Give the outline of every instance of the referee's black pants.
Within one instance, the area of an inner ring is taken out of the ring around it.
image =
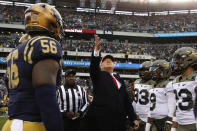
[[[80,121],[80,119],[76,119],[74,120],[64,117],[63,118],[64,131],[79,131]]]

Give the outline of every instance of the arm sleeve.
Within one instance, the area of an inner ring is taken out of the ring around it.
[[[56,96],[59,107],[60,107],[60,95],[59,88],[56,92]]]
[[[197,123],[197,97],[195,99],[194,112],[194,113],[196,120],[196,125]],[[197,95],[197,93],[195,94]]]
[[[41,117],[43,122],[45,126],[47,131],[53,131],[55,130],[59,131],[63,131],[63,125],[62,118],[59,107],[57,102],[56,95],[56,87],[54,86],[43,86],[35,88],[35,94],[36,102],[40,110]]]
[[[148,116],[149,117],[151,118],[151,111],[149,109]]]
[[[94,57],[99,57],[100,51],[101,50],[98,51],[94,50]]]
[[[133,100],[132,105],[135,112],[136,112],[136,102],[134,101]]]
[[[60,86],[56,92],[56,94],[58,105],[59,107],[61,112],[65,112],[66,111],[64,106],[66,106],[62,103],[65,103],[63,102],[67,100],[64,100],[62,90],[63,89],[65,88],[62,86],[61,87]]]
[[[82,97],[83,101],[83,104],[80,111],[82,112],[80,113],[84,113],[87,108],[88,105],[87,96],[86,90],[84,88],[80,88],[82,89],[84,93],[83,94],[83,99]]]
[[[126,99],[125,102],[126,102],[125,105],[127,107],[125,107],[130,121],[132,122],[136,120],[137,120],[137,116],[134,110],[132,103],[131,98],[127,90],[125,89],[126,98],[124,99]],[[124,86],[125,88],[125,85]]]
[[[174,91],[173,86],[173,81],[171,81],[168,83],[167,84],[165,88],[165,92],[167,93],[168,92],[173,92]]]
[[[167,94],[168,104],[168,115],[169,117],[173,117],[173,115],[175,111],[176,105],[175,94],[172,92],[167,92],[166,96]]]
[[[166,86],[165,91],[167,96],[168,102],[168,115],[169,117],[173,117],[173,113],[174,113],[176,106],[176,102],[173,86],[173,81],[170,81]]]
[[[91,57],[90,70],[90,76],[93,82],[94,83],[95,83],[98,77],[101,70],[100,67],[101,56],[100,52],[98,57],[97,55],[95,58],[94,54],[94,50]]]

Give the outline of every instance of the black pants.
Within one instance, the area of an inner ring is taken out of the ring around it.
[[[79,131],[80,121],[80,119],[76,119],[74,120],[66,118],[63,118],[64,131]]]
[[[114,118],[107,118],[91,117],[86,117],[81,121],[80,126],[80,130],[78,131],[126,131],[126,121],[124,120],[122,120]]]
[[[166,120],[167,122],[167,117],[160,119],[153,119],[153,125],[154,123],[157,129],[157,131],[164,131]]]

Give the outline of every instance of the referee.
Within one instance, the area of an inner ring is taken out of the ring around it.
[[[75,78],[76,72],[70,69],[65,73],[65,82],[64,86],[62,85],[58,90],[58,94],[57,94],[59,106],[62,113],[62,116],[64,124],[64,130],[67,131],[78,131],[78,130],[80,123],[81,117],[82,117],[84,112],[86,109],[88,104],[87,100],[87,96],[86,92],[84,88],[79,86],[75,84]]]

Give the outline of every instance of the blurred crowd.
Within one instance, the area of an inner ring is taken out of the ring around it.
[[[6,35],[0,35],[0,48],[4,47],[9,48],[15,48],[15,41],[14,43],[15,39],[14,37],[10,37]]]
[[[183,43],[177,44],[157,44],[145,43],[141,44],[133,43],[119,43],[105,42],[103,43],[102,44],[102,49],[105,49],[101,52],[110,53],[121,53],[129,55],[150,55],[155,57],[158,59],[164,59],[168,61],[170,61],[175,50],[176,50],[181,47],[187,46],[195,48],[197,48],[197,44],[195,43],[186,44],[188,43],[181,44]],[[90,41],[78,41],[76,40],[66,44],[64,47],[64,50],[70,51],[83,52],[91,52],[93,47],[93,43]]]
[[[114,31],[135,32],[161,33],[178,32],[193,32],[197,31],[197,22],[196,24],[197,18],[197,14],[185,14],[158,16],[144,16],[126,15],[104,14],[94,13],[72,12],[64,11],[60,11],[65,22],[64,26],[65,28],[82,29],[90,29],[99,30]],[[24,22],[24,15],[25,7],[10,6],[0,5],[0,22],[3,23],[10,23],[23,24]]]
[[[0,5],[0,23],[15,24],[24,24],[24,13],[25,9],[24,7],[14,6],[10,6]]]
[[[116,31],[134,32],[155,33],[161,33],[180,32],[193,32],[197,31],[196,23],[197,15],[195,14],[174,15],[158,16],[144,16],[124,15],[104,14],[87,13],[71,12],[63,12],[63,17],[66,23],[65,26],[66,28],[87,29],[95,29],[99,30]]]
[[[4,81],[3,78],[0,78],[0,115],[2,115],[2,110],[3,110],[5,109],[1,107],[5,107],[7,104],[7,100],[8,92]]]
[[[195,43],[188,43],[172,44],[174,43],[168,44],[157,44],[145,43],[141,44],[137,43],[119,43],[107,42],[103,42],[102,45],[102,52],[107,53],[120,53],[130,55],[150,55],[155,57],[158,59],[164,59],[168,61],[170,61],[175,50],[176,50],[181,47],[187,46],[195,48],[197,48],[197,44]],[[92,51],[94,44],[90,41],[76,40],[72,40],[74,41],[66,41],[64,45],[63,46],[63,50],[67,51],[84,52],[92,52]],[[15,39],[17,40],[16,38],[8,37],[3,36],[2,38],[0,35],[0,47],[14,48],[16,46],[15,43]],[[81,60],[85,61],[89,61],[89,60],[85,58],[83,59],[79,58],[77,59],[76,57],[76,60],[81,61]]]
[[[18,44],[18,42],[21,36],[23,35],[21,31],[21,33],[17,32],[13,33],[9,32],[2,32],[4,31],[0,32],[0,48],[4,47],[9,48],[15,48]]]

